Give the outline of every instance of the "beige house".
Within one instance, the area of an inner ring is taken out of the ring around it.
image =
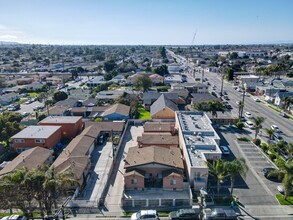
[[[159,75],[160,74],[153,74],[148,77],[151,79],[151,80],[154,86],[155,85],[159,85],[164,84],[164,77]]]
[[[176,104],[171,101],[163,94],[151,105],[150,110],[151,117],[154,119],[175,119],[175,111],[178,111],[178,108]]]

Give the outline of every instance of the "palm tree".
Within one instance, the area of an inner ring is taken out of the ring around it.
[[[243,102],[241,101],[239,101],[238,105],[238,109],[239,113],[238,111],[239,116],[239,120],[242,115],[243,110],[244,106]]]
[[[265,121],[265,118],[260,116],[255,117],[253,118],[255,131],[255,139],[256,139],[259,132],[262,127],[262,123]]]
[[[288,143],[290,144],[286,145],[285,149],[289,157],[290,162],[291,161],[293,156],[293,143]]]
[[[208,103],[209,109],[210,113],[211,111],[212,117],[217,117],[217,113],[218,107],[219,107],[217,102],[216,101],[212,101]]]
[[[290,161],[286,163],[281,164],[280,170],[277,170],[273,171],[268,175],[271,176],[276,175],[276,174],[280,177],[284,176],[283,177],[283,184],[285,191],[284,195],[284,199],[286,200],[290,192],[292,192],[293,188],[293,161]]]
[[[223,160],[218,160],[211,162],[207,162],[207,164],[210,174],[216,177],[217,179],[217,193],[219,196],[220,189],[220,185],[223,181],[225,177],[227,172],[226,165],[227,162]]]
[[[284,102],[283,109],[286,110],[287,110],[290,105],[293,104],[293,98],[288,96],[285,97],[281,100]]]
[[[269,140],[272,140],[272,138],[275,132],[276,131],[271,128],[267,128],[266,131],[266,132],[269,136]]]
[[[240,175],[245,177],[248,170],[248,166],[247,166],[244,158],[239,158],[234,160],[230,162],[227,162],[226,164],[227,174],[230,178],[231,186],[231,195],[233,194],[233,190],[236,176]]]

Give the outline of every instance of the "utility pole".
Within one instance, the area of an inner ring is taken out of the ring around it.
[[[224,77],[224,73],[222,72],[221,86],[221,88],[220,93],[222,97],[223,94],[223,83]]]
[[[240,119],[242,117],[244,108],[245,94],[245,88],[243,84],[242,83],[242,88],[243,92],[242,97],[242,101],[241,106],[242,104],[240,114]]]

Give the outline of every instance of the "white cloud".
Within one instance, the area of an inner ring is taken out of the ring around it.
[[[0,39],[10,40],[17,39],[18,39],[18,37],[14,35],[10,35],[8,34],[6,35],[0,35]]]

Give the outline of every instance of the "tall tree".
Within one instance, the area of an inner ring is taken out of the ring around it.
[[[54,93],[53,98],[55,102],[61,101],[67,99],[68,97],[67,93],[63,91],[58,91]]]
[[[208,162],[207,161],[207,165],[209,169],[209,173],[215,177],[216,177],[217,181],[217,193],[219,196],[220,189],[220,185],[223,181],[225,177],[227,174],[226,161],[222,160],[214,160],[216,161]]]
[[[247,166],[244,158],[238,158],[230,162],[227,162],[226,165],[227,174],[230,178],[231,186],[231,190],[230,192],[232,196],[233,194],[233,192],[235,180],[236,176],[240,175],[245,177],[248,170],[248,166]]]
[[[256,140],[257,136],[259,133],[262,127],[262,123],[266,120],[264,119],[266,118],[259,116],[252,118],[254,122],[255,134],[255,138]]]
[[[286,200],[288,196],[293,190],[293,162],[291,159],[290,161],[281,165],[280,170],[277,170],[270,172],[269,176],[276,175],[276,174],[280,176],[278,177],[283,177],[283,185],[285,190],[284,199]]]
[[[139,77],[135,80],[134,85],[136,88],[144,92],[148,90],[148,87],[149,89],[152,85],[152,82],[150,78],[146,75],[143,75]]]
[[[266,133],[268,134],[269,138],[269,140],[272,140],[272,138],[275,132],[276,131],[271,128],[266,128]]]

